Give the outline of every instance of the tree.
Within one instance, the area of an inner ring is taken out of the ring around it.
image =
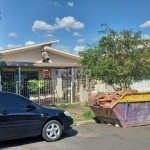
[[[126,29],[119,31],[110,28],[105,24],[101,24],[106,28],[103,30],[98,32],[101,34],[105,34],[98,42],[91,45],[87,45],[90,47],[88,49],[78,54],[82,57],[80,63],[83,67],[85,69],[89,69],[91,70],[91,74],[90,78],[100,80],[112,86],[116,90],[128,89],[133,82],[138,82],[143,80],[149,80],[150,78],[150,40],[142,38],[141,31],[135,32],[134,33],[132,29],[130,30],[126,30]]]

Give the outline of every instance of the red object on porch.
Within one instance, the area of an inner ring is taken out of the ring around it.
[[[46,78],[51,78],[50,70],[45,68],[43,68],[43,76],[44,80]]]

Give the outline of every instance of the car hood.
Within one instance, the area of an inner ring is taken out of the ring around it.
[[[54,107],[49,107],[43,106],[44,109],[48,111],[51,111],[60,113],[64,113],[64,110]]]

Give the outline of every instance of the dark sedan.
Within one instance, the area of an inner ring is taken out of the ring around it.
[[[35,136],[42,135],[43,138],[47,141],[54,141],[58,140],[64,131],[71,129],[70,125],[73,124],[73,120],[68,112],[60,109],[43,107],[37,104],[22,96],[15,94],[7,92],[0,92],[0,140],[16,139],[19,138]]]

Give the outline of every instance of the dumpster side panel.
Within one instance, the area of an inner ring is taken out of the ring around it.
[[[127,103],[120,103],[116,105],[113,109],[116,115],[123,127],[135,126],[144,125],[150,124],[150,102],[135,102],[131,103],[130,101],[130,103],[126,102]]]
[[[113,124],[119,124],[121,126],[120,122],[117,117],[112,108],[106,108],[93,106],[89,106],[92,110],[98,119],[103,123],[105,122]]]

